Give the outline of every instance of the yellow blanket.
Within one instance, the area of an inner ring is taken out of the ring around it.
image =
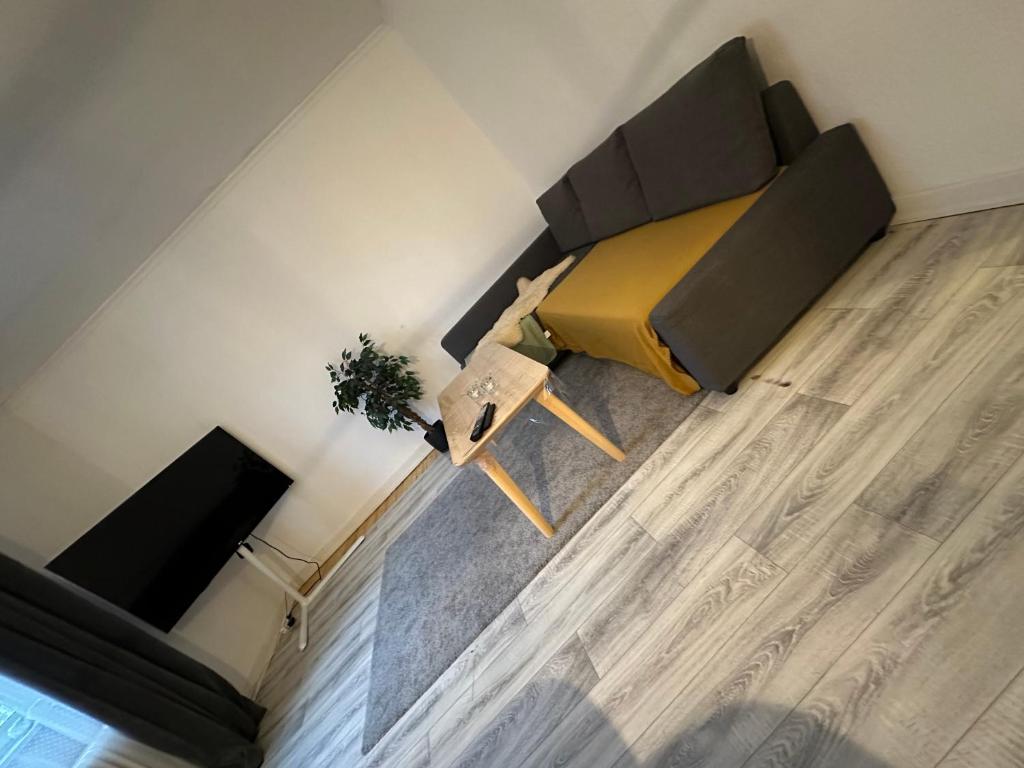
[[[544,326],[549,330],[555,345],[595,357],[617,360],[659,377],[681,394],[691,394],[699,390],[699,384],[672,359],[669,349],[661,343],[649,320],[649,314],[658,303],[760,196],[764,188],[757,192],[645,225],[600,242],[583,259],[573,272],[544,299],[537,311]]]

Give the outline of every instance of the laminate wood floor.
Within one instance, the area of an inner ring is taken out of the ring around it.
[[[723,766],[1024,767],[1024,205],[898,226],[867,252],[750,373],[735,396],[711,394],[366,756],[360,750],[382,564],[387,547],[456,473],[448,461],[435,462],[408,495],[378,524],[312,613],[310,648],[300,655],[291,636],[282,641],[258,694],[269,710],[261,735],[269,766],[451,768]]]

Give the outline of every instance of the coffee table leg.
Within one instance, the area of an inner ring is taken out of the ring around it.
[[[623,461],[625,457],[624,452],[616,446],[606,437],[544,386],[536,396],[536,400],[544,407],[567,424],[584,437],[614,459],[618,461]]]
[[[496,459],[488,451],[483,451],[475,460],[485,473],[548,539],[554,534],[554,529],[525,494],[512,479]]]

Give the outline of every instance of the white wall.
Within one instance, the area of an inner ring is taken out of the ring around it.
[[[394,32],[381,31],[327,81],[45,367],[0,410],[0,503],[6,547],[36,563],[45,562],[217,423],[222,424],[297,480],[259,531],[281,546],[312,555],[327,555],[427,452],[420,433],[388,434],[374,431],[359,416],[334,416],[325,363],[365,329],[391,350],[413,354],[428,389],[426,412],[457,368],[438,345],[441,335],[542,226],[522,179]],[[234,558],[179,625],[179,637],[245,687],[261,674],[280,623],[283,597]]]
[[[120,0],[3,0],[0,9],[0,259],[0,403],[65,341],[291,110],[380,24],[382,13],[376,0]]]
[[[1024,4],[1017,0],[906,0],[902,2],[849,2],[845,0],[730,0],[724,3],[707,0],[525,0],[384,0],[390,19],[471,116],[524,175],[533,193],[539,194],[575,160],[724,41],[740,33],[752,37],[769,80],[793,79],[822,128],[853,120],[883,171],[905,219],[1024,200],[1024,44]]]

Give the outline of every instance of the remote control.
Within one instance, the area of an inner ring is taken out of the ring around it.
[[[494,403],[488,401],[483,407],[474,425],[469,439],[473,442],[479,441],[487,430],[492,424],[495,407]]]

